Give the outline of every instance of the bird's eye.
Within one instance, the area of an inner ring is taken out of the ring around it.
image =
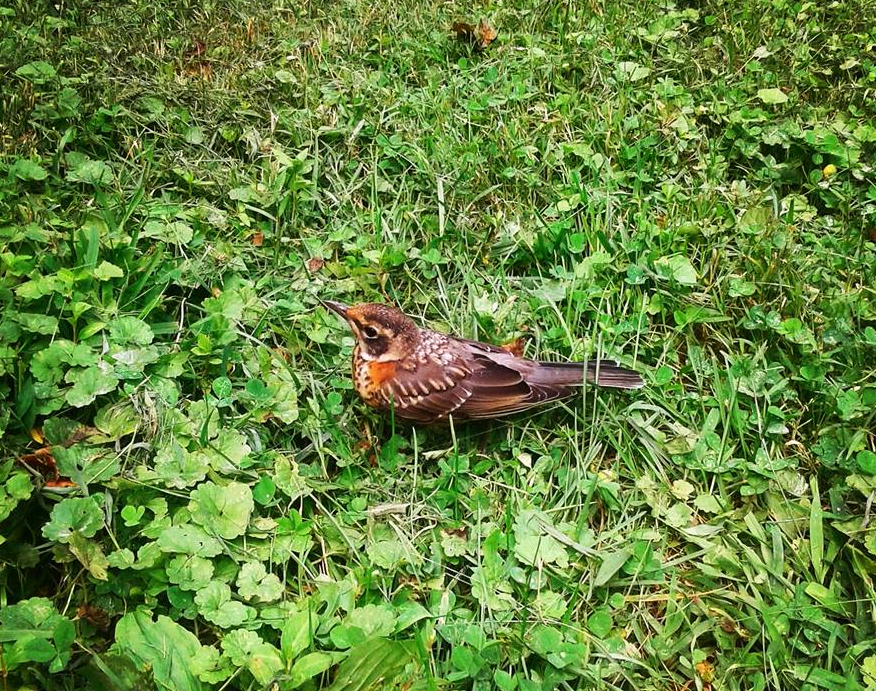
[[[363,337],[369,340],[373,340],[377,338],[379,334],[376,328],[372,326],[364,326],[361,330]]]

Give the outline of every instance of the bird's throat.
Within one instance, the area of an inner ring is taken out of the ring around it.
[[[396,371],[396,363],[392,361],[385,362],[375,361],[368,362],[369,376],[373,384],[378,387],[382,386],[385,382],[393,377]]]

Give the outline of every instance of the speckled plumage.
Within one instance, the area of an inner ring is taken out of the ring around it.
[[[353,379],[356,390],[367,404],[383,410],[393,409],[397,417],[418,422],[434,422],[444,420],[451,415],[457,419],[475,419],[499,417],[572,395],[585,381],[615,388],[640,388],[644,383],[637,373],[620,367],[615,361],[604,360],[581,363],[550,363],[525,359],[494,345],[458,338],[418,327],[398,309],[388,305],[365,303],[348,307],[340,303],[326,302],[327,306],[344,316],[357,338],[353,356]]]

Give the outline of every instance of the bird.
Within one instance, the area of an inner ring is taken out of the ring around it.
[[[586,382],[617,389],[637,389],[645,385],[639,373],[606,359],[585,362],[550,362],[525,359],[502,347],[422,328],[395,306],[377,303],[360,303],[349,306],[335,300],[321,300],[322,304],[345,319],[356,340],[352,361],[352,375],[355,389],[366,404],[383,411],[392,410],[396,417],[414,423],[440,423],[452,416],[454,420],[472,420],[498,418],[571,396]]]

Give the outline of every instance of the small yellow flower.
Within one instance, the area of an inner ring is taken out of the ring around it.
[[[833,164],[828,164],[822,169],[823,177],[828,178],[834,175],[837,171],[837,167]]]

